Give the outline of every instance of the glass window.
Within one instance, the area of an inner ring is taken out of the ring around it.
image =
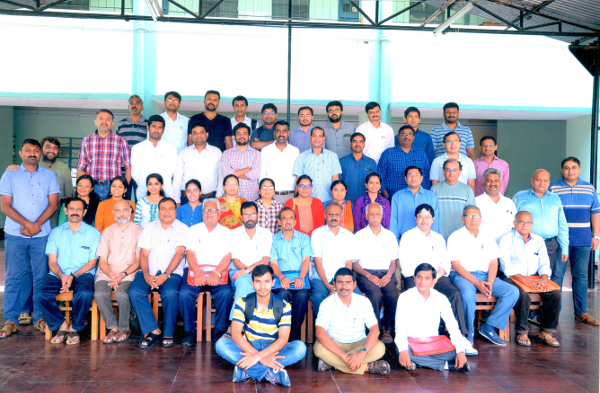
[[[309,20],[309,8],[310,0],[292,0],[292,19],[303,20]],[[289,7],[289,0],[272,0],[272,19],[288,19]]]

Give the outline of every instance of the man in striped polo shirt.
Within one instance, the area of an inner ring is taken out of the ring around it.
[[[124,138],[127,142],[130,151],[137,144],[146,140],[148,136],[148,122],[142,114],[142,111],[144,107],[143,100],[137,95],[131,95],[128,101],[128,110],[130,114],[129,118],[122,119],[118,124],[116,134]],[[136,192],[137,188],[137,184],[134,180],[129,182],[128,189],[124,199],[132,199],[132,197]],[[125,173],[125,167],[122,166],[123,173]]]
[[[445,122],[440,125],[433,128],[430,134],[432,139],[436,157],[438,157],[444,153],[445,149],[443,144],[444,140],[444,137],[448,132],[453,131],[459,135],[462,142],[460,153],[468,156],[472,160],[474,160],[474,142],[471,130],[469,127],[464,126],[458,121],[459,113],[459,105],[453,102],[449,102],[443,106],[443,113]]]
[[[581,170],[580,161],[574,157],[567,157],[561,163],[563,178],[550,184],[550,190],[559,196],[562,203],[569,231],[569,242],[568,253],[571,265],[573,296],[575,320],[593,325],[598,325],[599,321],[587,313],[587,290],[588,268],[591,251],[598,249],[600,226],[600,203],[593,185],[579,178]],[[551,279],[561,286],[566,268],[567,262],[551,260],[552,272]],[[566,255],[567,250],[561,252]]]
[[[252,271],[252,282],[256,293],[237,299],[233,316],[231,337],[226,335],[219,339],[216,344],[217,353],[231,363],[235,365],[233,377],[233,382],[240,382],[252,379],[257,381],[266,380],[274,384],[279,384],[285,386],[292,386],[285,367],[299,361],[306,356],[306,345],[299,340],[288,343],[291,327],[291,305],[270,292],[274,282],[274,271],[269,265],[258,265]],[[251,317],[247,318],[246,305],[247,301],[254,305]],[[276,313],[280,320],[276,320]]]

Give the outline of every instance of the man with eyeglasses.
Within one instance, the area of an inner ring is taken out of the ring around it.
[[[414,129],[410,126],[405,125],[400,128],[398,136],[401,139],[400,146],[386,149],[381,156],[377,166],[377,171],[381,177],[381,185],[382,195],[389,199],[398,191],[407,187],[408,185],[403,175],[409,166],[415,166],[421,169],[422,173],[424,174],[421,186],[426,189],[430,189],[431,185],[429,178],[430,167],[428,158],[426,154],[423,150],[413,147],[413,143],[415,136]]]
[[[503,195],[504,195],[508,186],[510,172],[508,163],[496,156],[497,146],[495,137],[487,135],[481,138],[480,143],[480,149],[482,156],[474,160],[473,162],[476,174],[476,187],[475,192],[476,198],[484,193],[484,188],[482,184],[485,178],[484,173],[488,168],[494,168],[500,171],[502,175],[502,184],[499,191]]]
[[[228,274],[227,270],[231,260],[231,231],[218,223],[220,216],[219,201],[211,197],[203,202],[203,222],[190,227],[186,242],[186,255],[189,266],[188,277],[184,277],[179,290],[179,306],[184,320],[185,336],[182,342],[182,346],[194,346],[196,341],[196,301],[200,292],[208,291],[215,302],[216,310],[214,322],[215,329],[214,333],[217,340],[226,332],[228,325],[228,317],[233,304],[233,291],[229,281],[223,285],[223,275]],[[187,282],[193,279],[193,286]]]
[[[248,109],[248,101],[244,96],[238,95],[232,100],[232,104],[235,115],[231,119],[231,124],[233,129],[238,123],[245,123],[253,131],[258,128],[258,121],[247,116],[246,113]]]
[[[486,229],[496,241],[499,241],[500,237],[513,229],[514,216],[517,211],[515,204],[511,199],[502,195],[500,191],[503,184],[503,175],[501,171],[495,168],[489,168],[483,174],[482,182],[485,193],[475,198],[476,204],[482,212],[482,216],[481,227]]]
[[[430,165],[435,158],[435,154],[433,146],[433,142],[430,134],[418,129],[421,120],[419,108],[413,107],[409,107],[404,112],[404,122],[415,130],[415,138],[413,144],[416,148],[423,150],[427,155]],[[396,146],[400,146],[400,135],[394,141]]]
[[[458,160],[452,159],[448,159],[443,164],[445,181],[436,184],[431,187],[431,191],[436,195],[439,208],[439,233],[447,240],[449,236],[463,225],[462,217],[463,208],[467,205],[475,205],[476,202],[473,191],[469,186],[463,183],[458,180],[462,170],[462,165]]]
[[[191,116],[188,127],[188,145],[192,145],[192,129],[191,125],[197,121],[202,121],[208,134],[208,143],[216,147],[223,152],[233,146],[232,137],[232,127],[230,119],[217,113],[217,109],[219,105],[220,97],[220,93],[214,90],[210,90],[205,93],[204,106],[205,104],[205,112]]]
[[[500,251],[500,266],[506,277],[505,281],[518,289],[519,293],[518,299],[514,306],[516,334],[515,340],[517,344],[523,346],[532,346],[528,336],[529,329],[528,322],[531,300],[529,293],[515,283],[515,279],[538,290],[543,302],[541,322],[541,328],[538,334],[539,338],[547,345],[557,347],[561,344],[552,336],[557,332],[561,303],[561,290],[548,291],[548,280],[552,273],[545,243],[541,237],[531,233],[534,218],[526,211],[521,211],[514,216],[514,229],[502,235],[498,243]],[[528,276],[539,276],[539,279],[532,279]]]
[[[455,131],[450,131],[444,137],[444,142],[445,152],[438,156],[432,163],[430,176],[432,185],[444,180],[443,171],[443,164],[446,160],[451,159],[457,160],[461,163],[462,169],[461,175],[459,177],[459,181],[468,185],[475,193],[475,187],[476,177],[475,168],[471,159],[467,156],[459,152],[459,150],[462,143],[459,135]]]
[[[241,298],[249,294],[254,292],[251,276],[253,269],[260,265],[269,265],[269,261],[272,242],[272,234],[269,230],[257,225],[258,219],[258,205],[254,202],[244,202],[241,207],[241,215],[243,226],[235,229],[231,232],[231,241],[232,261],[230,266],[229,275],[233,288],[235,291],[234,304]],[[228,319],[233,320],[234,310],[233,306]]]
[[[479,228],[481,221],[481,212],[477,206],[469,204],[464,207],[461,218],[464,226],[456,231],[449,237],[447,242],[448,256],[452,264],[450,278],[453,284],[461,293],[466,324],[468,332],[467,338],[472,344],[474,340],[476,297],[477,291],[488,298],[496,297],[497,301],[491,314],[479,330],[480,335],[496,345],[503,346],[508,345],[498,334],[495,329],[504,330],[507,324],[512,309],[519,297],[519,292],[517,288],[505,282],[497,277],[498,267],[499,248],[493,238],[486,230]]]
[[[365,107],[365,111],[368,117],[368,121],[358,126],[355,132],[359,132],[366,137],[364,152],[367,156],[373,158],[378,164],[381,154],[388,148],[394,147],[394,133],[391,127],[381,121],[381,110],[380,105],[376,102],[369,102]]]
[[[446,148],[443,144],[444,137],[448,132],[453,131],[457,133],[463,143],[460,147],[460,153],[467,156],[472,160],[474,159],[474,143],[471,128],[464,126],[458,121],[459,115],[459,107],[457,103],[453,102],[449,102],[443,106],[443,114],[445,121],[440,125],[433,128],[430,134],[434,145],[435,155],[437,157],[443,154]]]
[[[307,106],[303,106],[298,111],[298,119],[300,124],[296,129],[291,130],[289,138],[289,143],[299,149],[300,153],[303,153],[311,148],[311,142],[310,137],[313,128],[312,124],[313,118],[313,109]],[[322,147],[325,147],[324,143]]]
[[[274,142],[275,138],[274,132],[275,130],[275,123],[277,119],[277,107],[271,103],[267,103],[262,106],[261,113],[263,125],[255,129],[252,129],[250,141],[251,147],[260,151]]]
[[[260,152],[249,146],[250,132],[250,128],[244,123],[240,123],[235,126],[233,131],[235,138],[236,146],[223,152],[220,162],[223,178],[231,174],[235,175],[239,181],[239,187],[238,196],[245,198],[250,201],[255,201],[258,197],[258,180],[260,175],[261,157]]]
[[[288,138],[290,134],[288,121],[280,120],[274,123],[275,130],[274,134],[275,138],[275,143],[268,145],[261,150],[261,169],[260,180],[267,178],[273,180],[275,186],[276,184],[274,199],[283,205],[294,196],[295,180],[295,176],[292,174],[295,162],[300,153],[298,148],[288,143]],[[262,187],[274,187],[266,184]]]
[[[343,109],[343,104],[339,101],[331,101],[326,106],[326,111],[328,115],[329,121],[324,124],[323,127],[326,137],[328,141],[327,146],[328,149],[337,154],[338,157],[343,157],[349,155],[351,152],[351,137],[355,131],[354,125],[343,120],[342,121]]]
[[[350,200],[353,205],[358,198],[366,193],[365,179],[367,175],[377,170],[377,164],[373,159],[363,154],[365,143],[365,136],[356,131],[351,137],[350,147],[353,152],[339,159],[342,172],[339,176],[340,180],[344,181],[347,187],[346,200]]]
[[[165,112],[160,114],[165,121],[164,134],[163,132],[162,140],[171,144],[176,148],[178,154],[185,148],[187,147],[187,133],[189,122],[189,118],[179,113],[178,111],[182,101],[181,95],[175,91],[171,91],[164,94]]]

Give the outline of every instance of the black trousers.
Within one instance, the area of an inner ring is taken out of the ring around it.
[[[386,330],[393,334],[396,310],[398,297],[397,282],[395,275],[392,275],[389,283],[383,287],[379,287],[370,281],[364,276],[357,274],[357,281],[359,289],[363,292],[370,301],[372,305],[379,325],[380,331]],[[371,270],[365,269],[368,273],[381,279],[381,278],[387,274],[388,270]],[[382,304],[384,307],[384,312],[383,319],[380,318]]]
[[[292,304],[291,317],[291,329],[289,341],[301,340],[301,327],[307,312],[308,307],[309,293],[309,289],[292,290],[288,290],[281,288],[272,290],[273,293],[279,296],[287,302]]]
[[[449,278],[444,276],[438,278],[438,280],[434,287],[434,289],[446,296],[450,303],[454,316],[458,323],[461,333],[466,334],[468,333],[465,321],[462,300],[459,290],[454,286]],[[415,287],[414,277],[409,277],[407,278],[403,277],[404,287],[405,289],[409,289]]]
[[[561,291],[554,291],[539,293],[543,301],[542,313],[540,322],[541,330],[547,333],[555,333],[557,330],[561,305]],[[506,282],[511,284],[518,288],[519,292],[519,297],[513,308],[515,315],[515,325],[517,334],[527,334],[529,330],[527,321],[531,303],[530,295],[519,286],[509,277],[504,279]]]

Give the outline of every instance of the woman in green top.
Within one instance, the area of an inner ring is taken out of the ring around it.
[[[77,179],[76,186],[76,190],[73,196],[83,199],[88,205],[88,207],[83,219],[86,224],[93,226],[94,224],[97,208],[100,201],[97,195],[94,191],[94,180],[90,175],[84,174]],[[63,202],[60,209],[58,221],[58,225],[62,225],[68,221],[68,217],[65,213],[65,206]]]

